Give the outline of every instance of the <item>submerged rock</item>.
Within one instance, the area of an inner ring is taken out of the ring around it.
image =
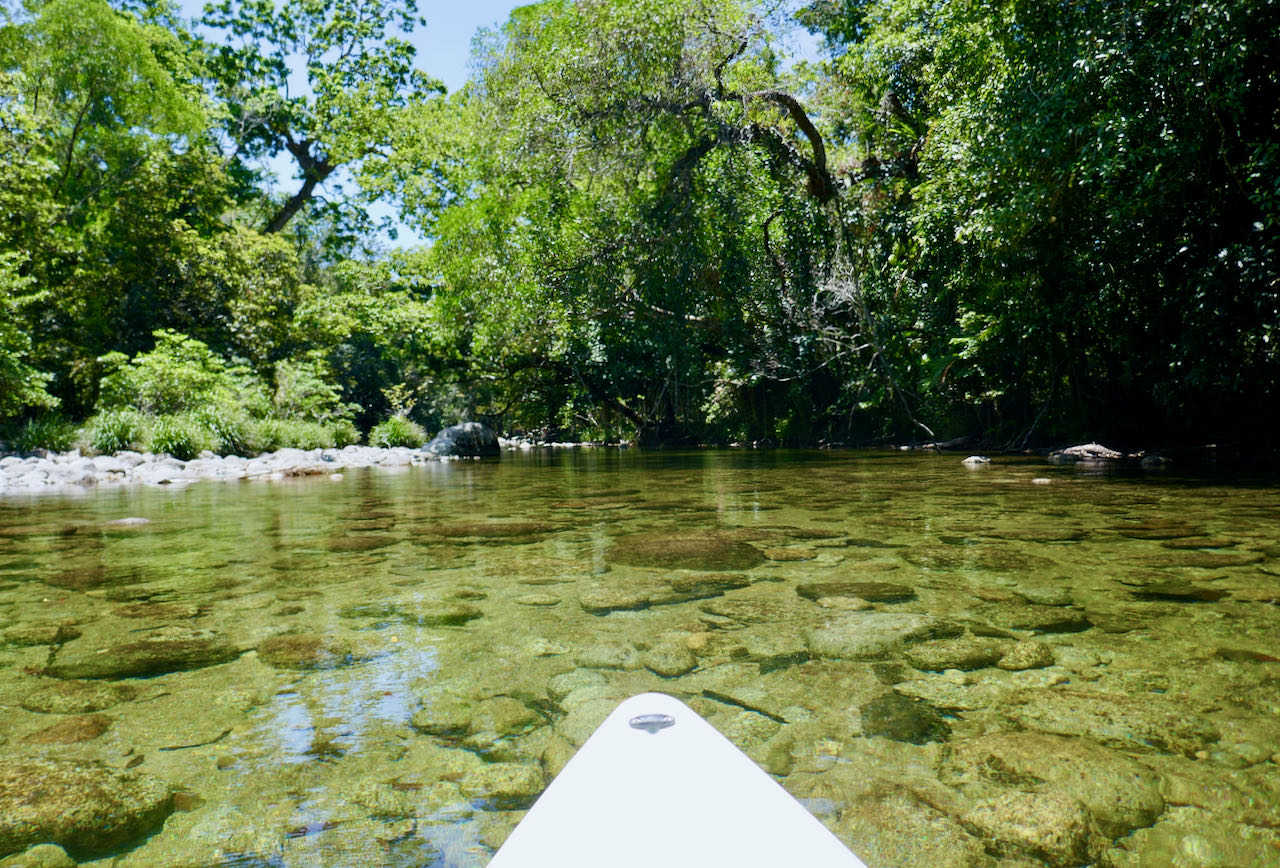
[[[483,616],[483,611],[475,605],[458,601],[445,601],[437,603],[418,603],[412,610],[404,612],[407,622],[423,627],[460,626]]]
[[[166,783],[149,775],[54,759],[26,759],[0,762],[0,854],[13,854],[34,844],[55,843],[77,854],[93,855],[103,853],[156,827],[172,810],[173,792]]]
[[[1112,838],[1125,836],[1136,829],[1151,825],[1164,812],[1165,802],[1161,795],[1161,776],[1145,765],[1087,739],[1026,732],[1005,732],[978,736],[954,744],[943,770],[943,781],[964,785],[987,783],[1036,793],[1061,795],[1084,805],[1102,832]]]
[[[673,639],[660,641],[641,653],[640,662],[651,671],[663,677],[677,677],[693,670],[697,665],[697,658],[684,642]]]
[[[901,651],[908,646],[932,639],[959,635],[963,630],[958,626],[931,616],[912,613],[882,612],[845,613],[830,619],[822,626],[808,629],[805,634],[808,649],[816,656],[852,660],[882,660]]]
[[[39,745],[72,744],[87,742],[97,738],[111,728],[112,719],[103,714],[89,714],[64,718],[48,727],[29,734],[22,739],[22,743]]]
[[[1012,727],[1060,735],[1086,736],[1106,746],[1124,750],[1169,752],[1192,756],[1220,738],[1220,732],[1208,721],[1174,702],[1156,695],[1136,697],[1059,688],[1021,690],[1011,694],[1001,712]]]
[[[1031,856],[1042,860],[1050,866],[1079,866],[1091,861],[1090,854],[1101,844],[1087,812],[1078,801],[1056,794],[1042,795],[1020,792],[1011,792],[981,803],[963,816],[961,822],[968,829],[994,845],[996,852],[1006,856]]]
[[[498,762],[484,765],[466,774],[460,782],[463,794],[469,798],[486,801],[498,810],[515,810],[528,808],[541,793],[545,786],[544,776],[540,765]]]
[[[867,736],[881,736],[896,741],[917,744],[946,740],[952,731],[939,711],[923,700],[891,692],[871,700],[860,707],[863,734]]]
[[[0,861],[0,868],[76,868],[76,862],[68,855],[64,849],[54,844],[38,844],[21,853],[11,856]]]
[[[543,716],[520,700],[507,696],[495,696],[484,700],[474,707],[469,723],[469,730],[474,733],[491,733],[499,737],[505,737],[524,733],[547,722]]]
[[[474,711],[474,704],[469,699],[452,694],[444,693],[431,696],[424,700],[424,707],[412,716],[411,726],[423,734],[445,737],[456,737],[464,735],[471,729],[471,718]]]
[[[80,714],[100,711],[135,697],[136,691],[132,686],[92,681],[41,679],[22,699],[20,703],[23,708],[33,712],[51,714]]]
[[[353,662],[354,656],[350,643],[340,637],[311,633],[295,633],[275,636],[262,642],[257,649],[258,656],[265,663],[277,668],[299,670],[315,670],[336,668]]]
[[[632,611],[650,607],[655,589],[645,586],[635,587],[600,585],[583,592],[578,599],[583,611],[600,615],[615,611]]]
[[[717,618],[723,618],[740,625],[761,624],[778,624],[789,619],[791,614],[785,606],[767,600],[751,599],[730,599],[726,598],[709,601],[700,605],[701,611]]]
[[[10,628],[4,631],[3,637],[5,642],[12,645],[21,646],[60,645],[73,640],[82,636],[81,631],[75,627],[68,625],[46,624]]]
[[[528,521],[455,521],[429,526],[429,533],[457,541],[493,539],[508,539],[519,541],[543,535],[560,529],[563,526],[546,522]]]
[[[1229,591],[1201,584],[1174,580],[1143,585],[1131,591],[1135,598],[1146,600],[1176,602],[1216,602],[1231,596]]]
[[[1021,671],[1048,667],[1055,663],[1055,656],[1052,648],[1041,642],[1026,641],[1016,643],[1006,649],[1004,653],[996,663],[998,668],[1008,671]]]
[[[899,868],[985,868],[992,863],[980,840],[967,833],[956,821],[922,801],[905,788],[855,799],[842,810],[836,829],[838,836],[870,866],[895,866]]]
[[[990,666],[1003,657],[1004,646],[993,640],[970,636],[964,636],[953,639],[929,641],[907,649],[903,655],[914,668],[924,671],[941,671],[953,669],[974,670]]]
[[[66,679],[104,679],[148,676],[202,668],[231,661],[240,655],[240,651],[219,635],[206,631],[165,628],[140,639],[102,649],[79,647],[84,640],[66,646],[47,670],[47,674]]]
[[[729,571],[750,569],[764,562],[766,557],[755,547],[724,535],[710,534],[691,536],[673,536],[665,534],[639,534],[617,538],[611,545],[608,557],[610,563],[658,569],[682,569],[704,571]]]
[[[816,601],[822,598],[841,597],[857,598],[871,602],[901,602],[913,599],[916,595],[912,588],[892,583],[869,581],[837,581],[800,584],[796,588],[797,594],[807,599]]]
[[[984,609],[983,614],[994,624],[1007,629],[1016,630],[1027,630],[1042,633],[1056,633],[1079,632],[1089,629],[1093,625],[1085,611],[1069,607],[1011,603],[1009,604],[997,604]]]

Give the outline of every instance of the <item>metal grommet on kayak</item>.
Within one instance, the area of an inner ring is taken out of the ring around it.
[[[661,730],[674,725],[676,721],[671,715],[662,713],[652,713],[639,715],[630,719],[629,724],[632,728],[645,731],[650,734],[655,734]]]

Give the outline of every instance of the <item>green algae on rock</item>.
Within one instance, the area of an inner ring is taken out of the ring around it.
[[[238,657],[241,652],[219,635],[207,631],[185,630],[166,628],[134,641],[103,648],[88,648],[82,639],[63,647],[62,651],[47,668],[47,674],[66,679],[107,679],[149,676],[202,668],[228,662]]]
[[[352,647],[345,639],[335,636],[312,633],[288,633],[265,639],[257,648],[258,657],[266,664],[282,669],[307,670],[331,669],[350,664],[354,659]]]
[[[748,543],[732,539],[725,535],[712,533],[701,535],[634,534],[615,539],[609,549],[608,559],[611,563],[656,569],[683,569],[701,571],[732,571],[750,569],[764,562],[766,558],[762,552]]]
[[[54,842],[75,854],[97,855],[105,852],[156,827],[172,810],[173,792],[168,784],[151,775],[111,769],[102,766],[50,759],[20,759],[0,762],[0,854],[8,855],[40,843]]]
[[[860,706],[862,731],[865,736],[882,736],[891,740],[916,744],[947,740],[952,730],[937,709],[923,700],[890,691]]]
[[[37,745],[76,744],[91,741],[99,737],[111,727],[113,720],[105,715],[99,714],[87,714],[64,718],[40,730],[30,733],[22,738],[22,743]]]
[[[20,703],[24,709],[38,713],[53,714],[80,714],[100,711],[134,698],[137,689],[129,685],[94,681],[41,679],[32,683],[31,689],[24,695]]]
[[[39,624],[9,628],[5,630],[3,634],[4,642],[8,644],[23,647],[46,645],[60,645],[78,638],[82,635],[82,631],[72,625],[54,624]]]
[[[828,619],[821,626],[806,628],[805,635],[808,648],[815,656],[852,660],[882,660],[903,650],[908,646],[931,639],[957,636],[964,632],[962,628],[945,620],[922,614],[890,612],[845,613]]]
[[[916,598],[915,590],[907,586],[883,582],[867,581],[830,581],[828,582],[804,583],[796,586],[796,592],[799,596],[815,601],[822,598],[833,597],[849,597],[862,599],[872,603],[879,602],[890,603],[903,602]]]

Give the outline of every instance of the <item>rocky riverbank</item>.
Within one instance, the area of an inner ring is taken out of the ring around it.
[[[0,494],[23,493],[72,493],[96,487],[125,485],[182,486],[205,480],[275,480],[293,477],[340,474],[351,469],[373,467],[402,467],[447,459],[452,456],[437,456],[420,449],[349,446],[342,449],[284,449],[250,458],[238,456],[220,456],[207,452],[188,462],[163,454],[120,452],[110,455],[84,456],[76,449],[68,453],[0,457]]]
[[[108,455],[85,456],[78,448],[61,454],[45,451],[0,457],[0,495],[22,493],[79,493],[94,487],[123,485],[182,486],[204,480],[274,480],[311,476],[337,476],[348,470],[375,467],[398,468],[460,458],[494,456],[509,448],[528,448],[525,443],[500,440],[493,431],[477,423],[463,423],[444,429],[421,448],[357,446],[309,450],[286,448],[248,458],[235,455],[220,455],[206,451],[188,462],[169,455],[123,451]]]

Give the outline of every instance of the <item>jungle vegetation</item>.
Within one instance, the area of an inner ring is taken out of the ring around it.
[[[750,0],[545,0],[516,9],[507,22],[476,37],[470,82],[448,94],[407,38],[422,22],[413,0],[214,0],[194,22],[168,0],[9,0],[0,13],[0,414],[15,445],[234,451],[420,437],[421,430],[473,417],[514,435],[659,443],[851,444],[973,436],[1014,448],[1084,437],[1141,445],[1259,437],[1280,396],[1280,3],[1275,0],[819,0],[800,6]],[[371,206],[390,202],[428,243],[396,249]],[[800,27],[819,37],[819,57],[787,57],[788,33]],[[274,185],[263,159],[287,157],[295,176]]]

